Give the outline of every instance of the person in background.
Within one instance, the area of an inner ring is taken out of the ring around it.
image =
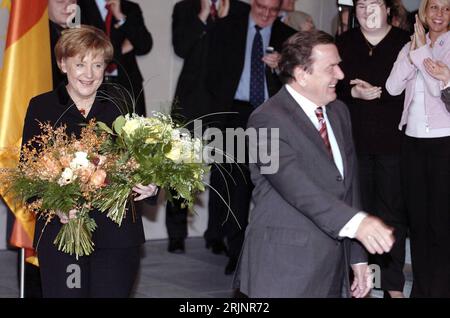
[[[61,83],[67,81],[65,74],[62,73],[57,64],[55,55],[54,48],[61,34],[62,30],[67,29],[67,23],[69,18],[73,12],[70,6],[77,4],[77,0],[48,0],[48,12],[49,18],[50,36],[51,50],[52,68],[53,88],[55,88]]]
[[[281,0],[251,0],[250,10],[236,18],[218,21],[211,40],[211,47],[208,57],[208,71],[206,83],[211,96],[215,111],[224,111],[229,112],[220,124],[222,129],[231,128],[231,133],[224,137],[229,139],[234,137],[232,132],[236,129],[246,127],[248,118],[251,112],[279,90],[281,86],[277,73],[278,64],[282,43],[296,31],[279,21],[278,17],[282,2]],[[229,275],[234,273],[243,242],[248,218],[252,187],[245,153],[241,153],[240,162],[236,164],[226,163],[212,167],[210,183],[218,193],[211,191],[208,204],[209,212],[208,227],[204,236],[208,243],[222,242],[226,236],[229,259],[228,263],[225,269],[225,274]],[[224,148],[223,151],[240,156],[235,149],[228,149]],[[222,197],[228,203],[231,209],[223,202]],[[234,216],[230,215],[231,210]]]
[[[308,14],[304,12],[295,10],[295,2],[298,0],[282,0],[282,5],[280,11],[280,18],[282,22],[294,29],[298,31],[309,31],[315,29],[315,26],[312,17]]]
[[[207,64],[211,35],[218,21],[227,18],[231,18],[247,12],[249,6],[242,2],[234,0],[185,0],[177,2],[174,7],[172,17],[172,42],[175,54],[184,60],[183,67],[178,79],[171,113],[174,118],[182,123],[190,123],[185,127],[194,133],[192,121],[201,118],[203,125],[202,129],[215,125],[219,117],[215,115],[206,116],[214,112],[214,107],[211,103],[211,97],[206,87],[205,80],[207,69]],[[183,253],[185,249],[185,239],[187,235],[187,221],[188,209],[180,207],[180,202],[174,200],[174,203],[167,202],[166,213],[166,224],[169,240],[168,251],[174,253]],[[217,254],[226,253],[226,247],[222,240],[207,243],[207,248],[211,248],[213,253]]]
[[[350,112],[356,151],[358,158],[361,198],[363,210],[373,213],[395,229],[395,243],[390,253],[369,257],[370,261],[380,266],[381,272],[381,289],[385,291],[385,297],[403,297],[403,290],[405,282],[403,271],[405,260],[405,248],[407,229],[406,214],[402,197],[400,166],[401,132],[396,128],[403,109],[404,95],[392,96],[383,87],[389,75],[398,53],[409,40],[408,33],[389,24],[388,18],[392,4],[390,0],[354,0],[356,18],[360,26],[342,34],[335,40],[342,59],[340,65],[346,77],[339,82],[337,90],[339,99],[345,102]],[[379,25],[373,25],[366,18],[374,12],[378,14]]]
[[[103,83],[121,86],[130,92],[134,98],[136,103],[134,111],[140,115],[146,115],[145,97],[143,85],[143,77],[140,71],[137,63],[136,56],[141,56],[149,53],[153,45],[152,37],[145,25],[144,19],[139,5],[131,1],[123,0],[77,0],[81,10],[81,24],[92,25],[106,32],[112,43],[114,48],[114,58],[108,66],[105,72],[105,79]],[[114,95],[123,96],[114,87],[110,87],[109,93]],[[127,101],[130,109],[131,101]]]
[[[393,26],[397,27],[406,31],[412,34],[414,30],[412,29],[412,25],[409,17],[411,13],[407,11],[402,2],[402,0],[392,0],[392,4],[390,12],[390,24]]]
[[[450,33],[448,29],[450,21],[450,0],[422,0],[411,40],[401,50],[386,82],[386,88],[390,95],[399,95],[405,92],[405,100],[399,128],[404,132],[401,158],[402,178],[408,217],[413,279],[411,297],[450,297],[450,250],[448,246],[450,239],[450,164],[450,115],[441,99],[442,82],[427,73],[424,62],[428,59],[438,60],[447,65],[450,65]]]

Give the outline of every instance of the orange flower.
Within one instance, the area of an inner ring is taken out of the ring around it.
[[[66,155],[62,156],[59,160],[62,166],[65,168],[69,167],[70,163],[72,159],[72,156],[70,155]]]
[[[58,176],[61,172],[62,170],[61,166],[57,160],[51,155],[47,154],[42,157],[43,172],[42,173],[45,177],[54,178]]]
[[[95,168],[91,165],[90,165],[87,167],[78,169],[75,173],[79,176],[82,183],[87,183],[93,175],[94,169]]]
[[[96,171],[95,171],[90,178],[90,182],[93,186],[98,187],[100,187],[104,185],[105,181],[107,175],[105,170],[100,169]]]

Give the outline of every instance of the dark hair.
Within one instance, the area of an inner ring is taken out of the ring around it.
[[[386,8],[391,8],[393,5],[393,1],[391,0],[382,0],[386,6]],[[355,7],[357,4],[359,0],[353,0],[353,6]]]
[[[323,31],[315,30],[310,31],[302,31],[295,34],[288,38],[284,44],[281,53],[281,58],[279,64],[279,71],[280,69],[279,77],[283,84],[291,82],[294,78],[294,69],[300,65],[306,72],[312,72],[313,59],[312,58],[312,51],[315,46],[322,44],[334,44],[334,38],[329,34]]]

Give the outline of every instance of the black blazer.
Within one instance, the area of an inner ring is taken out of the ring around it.
[[[207,61],[211,35],[217,23],[208,18],[206,25],[198,17],[200,10],[200,0],[184,0],[177,3],[174,7],[172,18],[172,42],[175,54],[184,59],[183,67],[179,76],[174,98],[172,110],[173,115],[181,115],[182,119],[187,120],[191,120],[214,111],[214,109],[211,105],[211,99],[205,84],[207,69]],[[249,5],[240,1],[235,0],[231,0],[229,13],[225,19],[235,18],[241,15],[248,15]],[[204,121],[214,120],[214,118],[206,117]]]
[[[38,121],[43,123],[48,122],[57,127],[61,125],[66,125],[68,134],[74,134],[79,136],[83,124],[94,118],[98,121],[102,121],[110,127],[115,118],[122,113],[109,101],[96,99],[87,118],[84,118],[78,110],[68,94],[65,85],[60,85],[55,90],[37,96],[31,99],[25,118],[22,143],[24,144],[35,136],[41,133],[39,128]],[[142,244],[145,240],[142,221],[140,214],[136,213],[134,222],[131,213],[127,214],[120,227],[106,217],[106,213],[101,213],[94,209],[91,214],[98,226],[93,235],[93,240],[95,247],[104,248],[118,248],[136,246]],[[44,244],[46,247],[53,246],[53,242],[62,225],[58,218],[54,218],[45,228],[41,239],[38,245]],[[39,219],[36,221],[34,245],[36,245],[45,223],[44,219]]]
[[[145,25],[141,9],[137,3],[125,0],[121,0],[121,7],[122,11],[126,16],[126,22],[118,28],[113,27],[117,22],[113,16],[111,31],[111,39],[114,49],[114,61],[118,65],[118,82],[130,90],[131,88],[129,82],[131,82],[136,98],[142,88],[142,84],[143,78],[137,64],[136,56],[147,54],[151,50],[153,43],[152,37]],[[94,26],[105,31],[105,23],[99,11],[95,1],[91,0],[77,0],[81,10],[81,23]],[[134,48],[130,53],[122,54],[121,50],[122,44],[125,39],[129,40]]]
[[[212,41],[207,79],[207,86],[214,99],[214,104],[221,110],[228,110],[233,102],[234,96],[238,86],[245,61],[246,41],[248,25],[248,14],[234,19],[220,21],[216,28]],[[273,47],[276,51],[281,52],[283,42],[297,31],[289,27],[278,19],[273,23],[269,45]],[[269,96],[270,97],[277,93],[282,85],[276,74],[266,67],[266,78]]]

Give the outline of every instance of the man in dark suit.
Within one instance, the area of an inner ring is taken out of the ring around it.
[[[247,127],[261,133],[258,140],[250,140],[250,152],[253,162],[250,166],[252,180],[255,185],[253,193],[254,208],[251,212],[244,245],[235,279],[235,286],[250,297],[337,297],[346,296],[363,297],[370,291],[369,272],[364,247],[371,253],[381,254],[390,250],[394,240],[391,229],[379,219],[358,209],[357,167],[349,114],[345,105],[336,99],[335,86],[344,76],[339,66],[340,58],[332,36],[322,31],[298,32],[289,39],[283,49],[280,64],[280,77],[285,85],[277,94],[251,114]],[[272,157],[270,163],[262,163],[261,157],[268,152]],[[349,284],[348,277],[350,264],[354,274],[353,285]],[[268,129],[267,137],[262,134],[263,129]]]
[[[242,2],[234,0],[182,0],[175,5],[172,16],[172,42],[176,55],[184,59],[183,67],[179,76],[172,107],[172,117],[184,124],[200,117],[214,112],[211,102],[209,93],[205,87],[205,78],[207,69],[208,47],[210,43],[210,36],[213,31],[217,21],[227,18],[232,18],[239,15],[248,13],[248,5]],[[184,253],[184,240],[187,235],[187,208],[180,208],[180,203],[175,201],[174,203],[167,202],[166,217],[166,223],[169,239],[168,251],[175,253]],[[215,115],[202,117],[204,127],[214,125]],[[223,243],[212,246],[214,254],[224,252],[225,248]],[[193,125],[188,123],[187,128],[193,132]]]
[[[129,91],[136,98],[135,112],[141,115],[146,115],[145,104],[145,100],[143,88],[143,79],[136,60],[136,56],[148,54],[152,47],[152,37],[145,25],[142,13],[139,5],[133,2],[125,0],[77,0],[81,10],[81,20],[82,24],[92,25],[106,32],[109,36],[114,47],[114,60],[108,67],[105,73],[105,83],[112,83],[121,85]],[[109,91],[115,95],[115,89]]]
[[[73,13],[70,9],[70,5],[74,5],[78,2],[75,0],[49,0],[48,4],[49,26],[50,32],[51,56],[52,64],[52,70],[53,88],[56,88],[60,83],[66,81],[67,83],[66,75],[62,73],[57,65],[55,55],[54,48],[60,36],[62,31],[67,28],[67,24],[68,20]]]
[[[212,97],[212,104],[216,111],[226,111],[231,113],[221,118],[221,128],[245,128],[250,113],[266,99],[276,93],[281,86],[276,70],[282,43],[295,31],[278,20],[278,16],[282,0],[252,0],[249,14],[218,22],[211,39],[211,48],[208,58],[207,88]],[[212,170],[210,184],[216,191],[210,191],[208,228],[205,234],[206,244],[211,245],[222,241],[226,235],[228,245],[229,261],[225,269],[226,275],[234,272],[242,245],[248,217],[248,212],[252,188],[245,159],[237,165],[228,163],[214,166]],[[225,149],[226,153],[232,153],[235,149]]]

